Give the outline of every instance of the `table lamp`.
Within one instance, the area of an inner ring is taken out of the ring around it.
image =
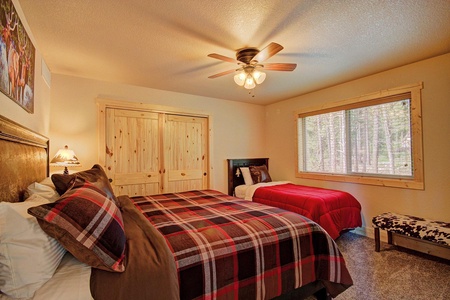
[[[69,149],[67,145],[65,145],[64,149],[59,149],[53,158],[50,163],[50,165],[64,167],[64,174],[66,175],[70,174],[67,167],[81,167],[81,164],[78,159],[73,150]]]

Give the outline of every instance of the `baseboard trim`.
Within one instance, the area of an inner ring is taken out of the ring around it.
[[[372,227],[358,227],[351,231],[352,232],[356,234],[368,237],[374,239],[374,228]],[[387,234],[387,232],[383,230],[380,230],[380,241],[383,242],[387,243],[388,239]]]

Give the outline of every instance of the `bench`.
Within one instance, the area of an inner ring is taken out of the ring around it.
[[[425,219],[413,216],[405,215],[389,212],[373,217],[372,222],[374,228],[375,244],[375,251],[380,252],[380,229],[387,230],[388,244],[396,245],[450,260],[450,223]]]

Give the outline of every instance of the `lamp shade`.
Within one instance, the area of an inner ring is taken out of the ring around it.
[[[260,83],[264,82],[265,78],[266,78],[266,74],[265,73],[255,69],[253,72],[253,77],[257,84],[262,84]]]
[[[51,161],[50,164],[54,166],[58,166],[65,167],[64,174],[68,174],[67,166],[68,167],[80,167],[81,165],[80,161],[78,159],[73,150],[69,149],[67,145],[62,149],[59,149]]]
[[[251,74],[248,74],[245,80],[244,88],[247,89],[253,89],[256,85],[256,84]]]
[[[237,85],[242,86],[245,84],[245,80],[247,75],[246,74],[244,71],[242,71],[240,72],[234,76],[234,80]]]

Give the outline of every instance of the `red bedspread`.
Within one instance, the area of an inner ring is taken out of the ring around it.
[[[319,224],[334,239],[338,238],[341,231],[347,229],[351,229],[362,226],[361,213],[361,205],[351,194],[341,191],[291,184],[283,184],[279,185],[259,187],[254,193],[252,201],[285,209],[303,215]]]
[[[270,299],[317,280],[321,281],[333,297],[353,284],[343,258],[334,241],[315,223],[297,214],[277,208],[235,198],[213,190],[205,190],[131,198],[135,205],[144,215],[164,236],[175,258],[180,284],[180,299]]]

